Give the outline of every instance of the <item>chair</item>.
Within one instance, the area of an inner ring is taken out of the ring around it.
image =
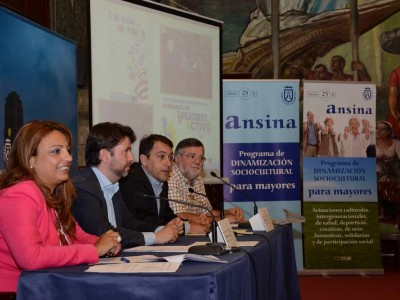
[[[400,199],[400,181],[386,181],[384,182],[378,182],[378,203],[380,227],[381,253],[382,257],[389,257],[394,259],[398,270],[400,271]]]

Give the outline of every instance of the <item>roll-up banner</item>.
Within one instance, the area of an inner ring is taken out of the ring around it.
[[[376,100],[376,85],[369,83],[337,82],[311,82],[305,81],[303,93],[303,116],[301,148],[303,167],[303,212],[306,219],[304,226],[304,266],[306,270],[323,270],[326,275],[331,269],[333,274],[338,274],[338,269],[346,273],[374,273],[382,269],[380,250],[380,243],[377,198],[375,147]]]
[[[239,206],[244,209],[246,220],[254,215],[254,201],[258,208],[267,207],[270,214],[273,219],[285,218],[284,209],[301,215],[300,186],[300,148],[299,139],[301,126],[299,108],[299,80],[223,80],[223,116],[222,120],[223,132],[223,174],[236,189],[224,185],[224,191],[225,207]],[[293,224],[297,267],[301,270],[303,261],[301,224]]]

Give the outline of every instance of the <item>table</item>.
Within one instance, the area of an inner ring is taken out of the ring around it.
[[[23,271],[19,279],[17,294],[19,299],[94,299],[98,300],[149,299],[169,299],[173,300],[182,299],[227,299],[231,300],[238,299],[301,299],[297,276],[293,240],[293,234],[291,225],[277,226],[272,232],[255,232],[254,235],[238,236],[239,241],[256,240],[260,242],[254,247],[244,247],[242,252],[223,254],[220,258],[229,262],[227,264],[190,262],[184,262],[175,273],[114,274],[108,273],[85,273],[86,265],[33,271]],[[185,236],[178,240],[177,245],[187,245],[200,240],[207,240],[202,237]],[[162,256],[173,255],[173,253],[157,253]]]

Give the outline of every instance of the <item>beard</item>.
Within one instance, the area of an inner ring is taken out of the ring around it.
[[[114,170],[115,175],[119,177],[120,178],[126,177],[129,173],[131,165],[129,164],[130,165],[126,165],[124,169],[118,169]]]
[[[190,169],[185,172],[185,177],[189,179],[189,180],[193,180],[200,175],[201,170],[190,170]]]

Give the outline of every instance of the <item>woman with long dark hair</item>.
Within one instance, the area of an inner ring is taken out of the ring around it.
[[[21,270],[32,270],[44,268],[76,265],[86,263],[96,263],[101,255],[108,254],[115,255],[121,250],[119,233],[110,231],[99,237],[85,233],[75,221],[71,212],[71,206],[75,195],[75,191],[69,177],[69,171],[72,161],[71,150],[72,136],[68,128],[62,124],[51,121],[33,121],[26,124],[19,130],[12,147],[5,170],[0,176],[0,293],[16,291],[18,279]]]

